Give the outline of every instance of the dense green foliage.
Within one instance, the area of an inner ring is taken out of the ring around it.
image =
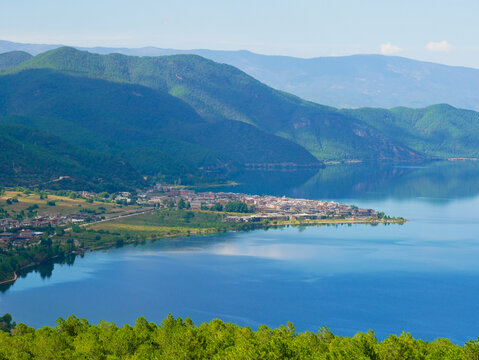
[[[134,188],[143,185],[144,181],[136,170],[119,158],[75,147],[56,136],[50,135],[42,131],[19,125],[0,125],[0,177],[2,185],[12,186],[25,185],[39,186],[46,185],[51,188],[61,184],[51,180],[57,180],[61,177],[65,177],[63,184],[87,190],[91,189],[112,191],[122,189]]]
[[[329,359],[420,360],[459,359],[468,360],[477,359],[479,352],[479,341],[472,340],[461,346],[453,344],[450,340],[440,338],[431,342],[414,339],[410,334],[392,335],[382,341],[378,340],[373,332],[359,333],[351,337],[336,336],[325,327],[316,332],[296,333],[294,326],[290,323],[275,329],[262,325],[255,331],[247,327],[242,327],[216,319],[197,326],[188,318],[184,320],[168,315],[160,325],[149,322],[142,317],[137,320],[134,326],[126,325],[120,328],[113,323],[103,321],[96,325],[91,325],[85,320],[71,316],[67,319],[58,319],[56,327],[43,327],[36,330],[20,323],[9,333],[0,331],[0,359],[7,359],[132,359],[255,359]]]
[[[399,139],[410,148],[429,157],[447,158],[452,157],[479,157],[479,144],[477,140],[479,136],[479,112],[458,109],[445,104],[440,104],[421,109],[412,109],[400,107],[387,110],[369,108],[343,111],[364,121],[377,130],[390,136]]]
[[[16,324],[16,323],[12,321],[13,319],[11,315],[11,314],[8,313],[0,317],[0,331],[2,331],[9,332],[15,328]]]
[[[225,206],[224,209],[226,212],[245,213],[249,212],[248,206],[245,203],[237,201],[230,201],[232,202],[228,202]]]
[[[32,55],[22,51],[11,51],[13,52],[9,52],[0,54],[0,72],[5,71],[18,65],[32,58]]]

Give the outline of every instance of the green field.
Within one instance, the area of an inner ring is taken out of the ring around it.
[[[72,198],[65,196],[61,196],[50,194],[43,195],[43,200],[38,192],[9,191],[5,191],[4,195],[0,195],[0,207],[12,215],[23,211],[27,213],[29,208],[35,205],[39,206],[35,210],[39,216],[44,216],[50,214],[68,214],[77,213],[82,210],[91,210],[106,217],[110,217],[137,211],[140,207],[136,205],[126,207],[113,202],[93,200],[90,202],[83,198]],[[6,203],[8,199],[17,199],[18,201],[11,201],[11,204]],[[55,205],[53,206],[52,201]]]
[[[244,228],[244,225],[227,223],[222,220],[225,214],[211,211],[167,210],[163,209],[143,214],[132,216],[96,223],[86,224],[60,236],[55,236],[55,240],[61,242],[67,242],[70,240],[76,240],[82,248],[94,248],[110,246],[120,244],[178,236],[184,236],[216,233],[236,229]]]

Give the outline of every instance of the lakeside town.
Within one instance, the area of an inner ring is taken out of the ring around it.
[[[256,195],[228,192],[201,192],[158,184],[154,187],[148,190],[135,193],[123,192],[108,195],[108,199],[104,201],[126,208],[135,206],[139,209],[176,209],[214,211],[223,211],[227,214],[222,221],[233,223],[272,222],[320,220],[337,220],[342,219],[350,221],[375,222],[386,218],[384,213],[371,209],[361,209],[356,206],[330,201],[323,201],[293,198],[282,196]],[[76,225],[83,225],[100,221],[108,221],[108,217],[102,216],[96,212],[84,208],[80,210],[65,214],[55,213],[52,207],[52,212],[22,219],[0,216],[0,248],[5,248],[9,245],[18,246],[31,244],[41,239],[44,228],[67,228]],[[88,202],[100,198],[100,194],[84,191],[70,192]],[[29,211],[30,215],[37,213]]]
[[[206,210],[213,208],[218,204],[223,207],[232,202],[238,202],[247,205],[250,213],[243,215],[227,216],[224,221],[235,222],[259,222],[265,220],[272,220],[311,219],[366,219],[376,220],[385,216],[373,209],[362,209],[352,205],[343,204],[332,201],[322,201],[266,195],[256,195],[228,192],[197,192],[193,190],[172,188],[167,186],[157,185],[153,189],[139,193],[137,203],[165,208],[171,201],[176,203],[181,199],[186,202],[191,209]]]

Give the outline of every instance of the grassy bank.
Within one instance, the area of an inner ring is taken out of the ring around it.
[[[308,226],[354,224],[373,224],[404,223],[404,219],[331,219],[309,220],[268,221],[247,223],[233,223],[223,221],[227,216],[236,214],[221,212],[194,210],[169,210],[163,209],[139,215],[117,219],[110,221],[89,224],[70,233],[66,233],[61,237],[57,237],[61,242],[77,240],[82,248],[95,248],[139,241],[172,237],[217,233],[229,231],[245,231],[255,229],[288,226]]]
[[[62,243],[75,241],[81,249],[91,249],[127,243],[140,242],[146,240],[158,239],[179,236],[219,233],[234,230],[246,230],[261,227],[263,224],[235,224],[224,222],[225,213],[195,210],[170,210],[162,209],[147,213],[103,222],[88,224],[82,227],[76,227],[70,232],[55,236],[55,240]]]

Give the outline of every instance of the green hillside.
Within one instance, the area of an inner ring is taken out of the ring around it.
[[[413,109],[400,107],[389,110],[365,108],[354,110],[344,110],[343,112],[360,119],[379,131],[402,141],[408,147],[429,157],[447,158],[456,157],[479,157],[479,116],[478,112],[460,109],[444,104],[439,104],[420,109]]]
[[[318,161],[307,151],[291,141],[266,133],[251,125],[235,121],[212,123],[205,121],[185,102],[166,93],[138,85],[115,82],[57,72],[50,69],[32,69],[0,76],[0,115],[4,116],[0,122],[7,124],[18,124],[46,131],[78,147],[108,154],[128,161],[142,175],[170,182],[179,180],[183,183],[208,182],[246,164],[280,164],[317,165]]]
[[[9,70],[9,69],[14,67],[32,58],[33,56],[28,53],[21,51],[10,51],[12,52],[2,53],[0,55],[0,72]]]
[[[44,185],[53,188],[64,184],[78,188],[111,191],[134,188],[141,186],[145,184],[139,173],[130,165],[121,159],[75,147],[59,138],[21,125],[8,125],[0,124],[0,177],[2,185],[13,186],[21,185],[36,186]],[[59,182],[59,178],[65,178]]]
[[[289,139],[304,147],[315,156],[322,159],[412,159],[421,157],[403,145],[380,133],[361,121],[340,112],[336,109],[304,101],[294,96],[270,88],[232,66],[221,64],[193,55],[184,55],[157,57],[136,57],[117,54],[99,55],[64,47],[43,53],[20,65],[17,69],[48,68],[78,75],[143,85],[160,92],[166,91],[190,104],[202,117],[211,122],[234,120],[250,124],[266,132]]]

